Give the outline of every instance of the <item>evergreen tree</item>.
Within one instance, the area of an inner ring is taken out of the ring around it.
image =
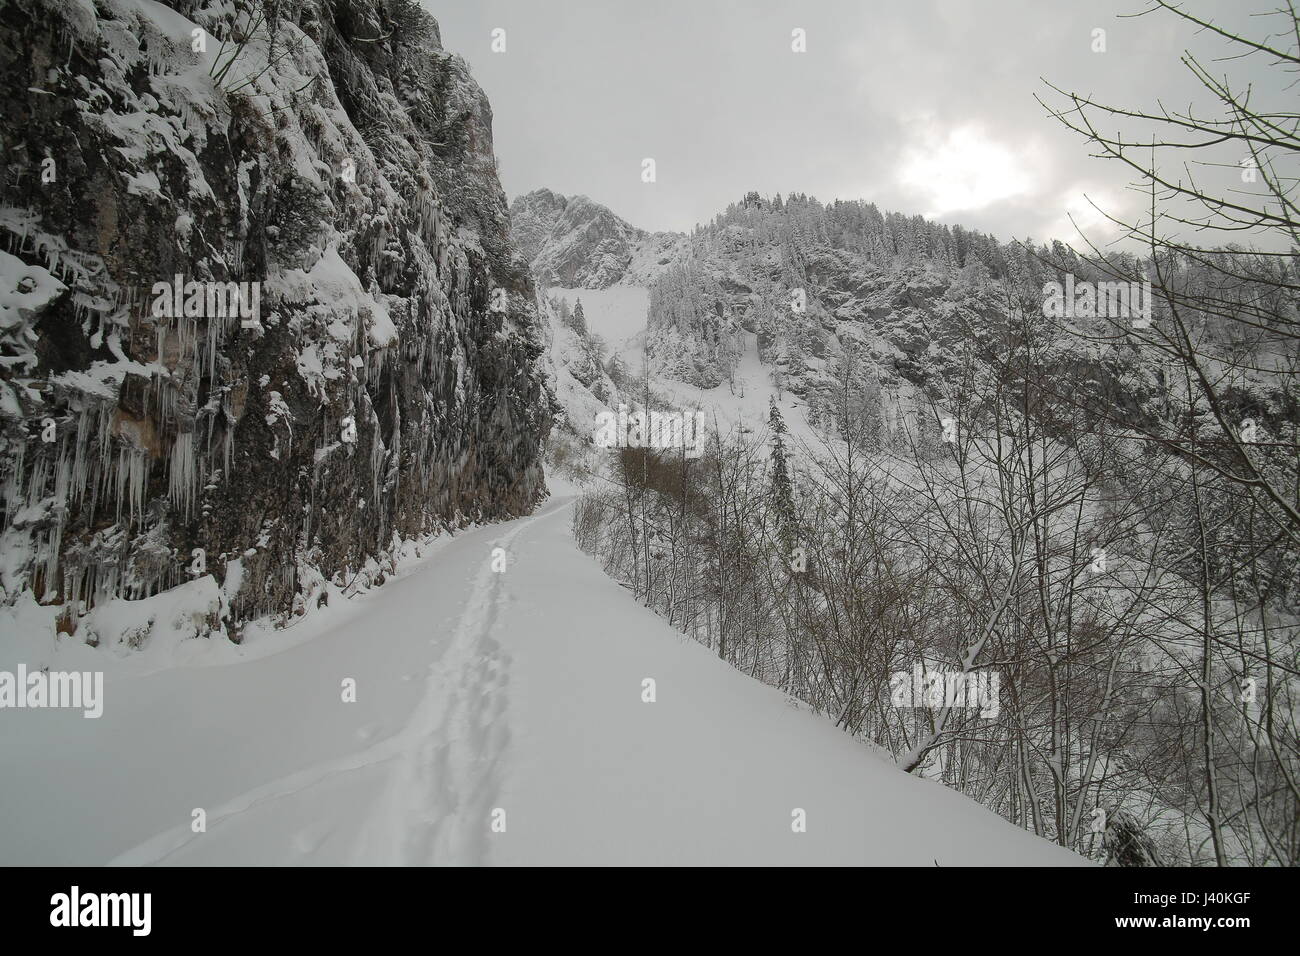
[[[560,297],[552,296],[550,300],[554,309],[560,320],[562,325],[566,327],[572,327],[572,311],[566,300]]]
[[[625,365],[617,353],[610,356],[606,365],[606,373],[610,379],[617,388],[624,388],[629,378]]]
[[[793,499],[793,490],[789,472],[788,458],[785,444],[786,426],[774,399],[770,399],[769,425],[772,435],[770,490],[773,510],[776,516],[777,535],[784,551],[788,554],[796,542],[796,511]]]

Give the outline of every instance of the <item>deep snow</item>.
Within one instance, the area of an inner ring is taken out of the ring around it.
[[[645,286],[619,285],[603,289],[549,287],[544,294],[565,300],[571,308],[581,301],[589,330],[604,339],[610,355],[617,354],[629,369],[640,370],[642,366],[642,356],[649,304],[649,290]]]
[[[909,777],[859,742],[715,658],[640,605],[574,545],[569,533],[570,498],[561,498],[529,517],[441,539],[395,581],[313,615],[287,632],[254,631],[244,647],[190,640],[140,659],[14,633],[18,617],[0,616],[0,667],[104,668],[104,716],[94,721],[68,710],[1,710],[0,762],[7,770],[0,830],[0,864],[667,864],[1080,864],[1082,858],[1026,833],[942,785]],[[206,810],[207,832],[191,832],[193,809]],[[357,680],[356,703],[342,702],[343,679]],[[807,832],[791,832],[794,810],[806,811]],[[656,702],[642,702],[646,678],[656,681]],[[493,810],[504,810],[505,832],[492,832]],[[492,569],[497,547],[507,553],[506,571]]]

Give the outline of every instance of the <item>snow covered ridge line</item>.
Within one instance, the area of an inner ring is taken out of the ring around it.
[[[1146,329],[1150,327],[1152,315],[1152,294],[1150,281],[1136,282],[1076,282],[1074,274],[1066,274],[1064,283],[1052,281],[1043,285],[1043,316],[1053,318],[1103,318],[1131,320],[1133,329]]]
[[[630,410],[626,405],[620,404],[617,412],[603,411],[596,415],[597,426],[593,438],[594,444],[606,448],[649,448],[659,450],[681,449],[686,458],[697,458],[702,454],[705,436],[705,420],[703,411],[691,413]]]
[[[152,315],[158,318],[190,317],[227,318],[240,317],[244,328],[260,325],[261,281],[224,282],[191,280],[186,282],[181,274],[176,274],[173,281],[158,281],[150,289],[154,297]]]
[[[28,673],[26,665],[19,664],[16,672],[0,671],[0,709],[55,708],[83,709],[83,718],[96,719],[103,715],[103,671],[70,672],[38,670]]]
[[[920,664],[914,664],[911,671],[897,671],[890,675],[891,702],[895,707],[962,708],[979,709],[980,717],[995,719],[1000,715],[1000,674],[995,671],[965,671],[923,670]]]
[[[87,927],[130,927],[134,936],[148,936],[151,931],[151,892],[115,893],[80,893],[78,885],[73,885],[68,893],[56,893],[51,898],[50,926],[70,928]]]

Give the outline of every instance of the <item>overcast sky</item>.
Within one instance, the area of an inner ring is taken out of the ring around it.
[[[465,57],[493,104],[495,144],[504,187],[511,198],[538,187],[589,195],[635,225],[648,229],[689,230],[753,188],[765,194],[803,192],[823,200],[866,199],[885,209],[915,213],[991,232],[1001,238],[1078,238],[1065,215],[1071,210],[1100,235],[1105,230],[1083,195],[1112,210],[1139,202],[1118,165],[1090,158],[1082,140],[1047,116],[1032,94],[1045,92],[1040,79],[1118,104],[1152,106],[1158,96],[1181,108],[1197,90],[1178,58],[1185,48],[1213,55],[1223,50],[1164,12],[1133,19],[1146,0],[979,0],[910,0],[895,3],[861,0],[422,0],[441,24],[444,47]],[[1190,9],[1228,26],[1244,27],[1243,8],[1263,9],[1257,0],[1188,0]],[[1268,78],[1263,61],[1222,66],[1246,77]],[[641,161],[656,159],[657,182],[641,182]],[[806,30],[806,53],[791,51],[793,29]],[[505,52],[492,52],[493,29],[505,30]],[[1093,52],[1098,28],[1105,30],[1105,52]],[[1249,30],[1266,33],[1270,25],[1257,19]]]

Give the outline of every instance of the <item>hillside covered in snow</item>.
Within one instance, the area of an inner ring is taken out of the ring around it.
[[[1295,472],[1294,340],[1283,333],[1229,332],[1240,301],[1261,314],[1234,322],[1285,329],[1295,312],[1268,257],[1240,264],[1213,252],[1179,260],[1163,296],[1152,297],[1150,280],[1107,285],[1112,269],[1140,275],[1150,266],[1126,253],[1093,262],[1058,243],[1037,249],[859,203],[749,194],[689,234],[649,236],[584,197],[566,199],[544,190],[514,199],[511,215],[554,223],[529,245],[548,332],[547,375],[562,410],[551,444],[553,466],[585,483],[574,526],[579,543],[641,601],[735,667],[797,698],[893,757],[900,769],[942,781],[1038,834],[1109,864],[1276,862],[1292,859],[1300,580],[1289,498]],[[914,690],[946,681],[1002,687],[999,713]],[[693,426],[691,442],[660,442],[653,422],[676,417]],[[1088,291],[1067,310],[1052,303],[1051,289]],[[603,425],[617,413],[620,430],[611,444]],[[1121,288],[1120,312],[1098,297]]]

